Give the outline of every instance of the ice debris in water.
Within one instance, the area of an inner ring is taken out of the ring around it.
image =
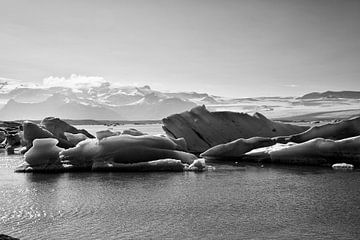
[[[205,159],[204,158],[200,158],[193,161],[193,163],[188,166],[185,166],[185,170],[188,171],[199,171],[212,170],[216,169],[214,167],[206,165]]]
[[[92,166],[92,169],[96,171],[109,171],[113,170],[117,171],[138,171],[142,172],[151,171],[173,171],[177,172],[180,171],[184,171],[184,168],[185,164],[181,163],[181,161],[180,160],[172,159],[161,159],[157,160],[145,162],[131,163],[126,163],[104,162],[94,162]]]
[[[335,170],[352,170],[354,167],[354,165],[345,163],[335,163],[337,164],[333,164],[332,167]]]

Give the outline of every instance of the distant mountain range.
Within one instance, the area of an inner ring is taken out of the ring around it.
[[[171,93],[167,93],[154,90],[148,86],[138,87],[115,87],[108,84],[104,84],[98,87],[92,87],[84,89],[73,89],[65,87],[53,87],[47,88],[19,86],[9,90],[5,89],[0,89],[0,108],[0,118],[4,120],[25,119],[41,119],[47,116],[56,116],[61,118],[72,119],[123,120],[155,120],[160,119],[174,113],[182,112],[198,105],[213,103],[217,103],[216,97],[203,93],[187,92]]]
[[[305,95],[300,98],[302,99],[310,99],[329,98],[335,98],[360,99],[360,91],[328,91],[320,93],[318,92],[313,92]]]
[[[297,113],[307,113],[315,107],[329,107],[333,110],[339,110],[343,105],[344,99],[360,99],[360,92],[349,91],[335,92],[313,93],[307,94],[299,98],[291,97],[286,98],[274,97],[244,98],[226,98],[217,96],[213,96],[205,93],[187,92],[180,92],[174,93],[157,91],[152,89],[148,86],[138,87],[130,86],[122,87],[114,86],[108,83],[101,84],[100,86],[78,89],[74,89],[67,87],[51,87],[27,86],[21,85],[9,88],[7,83],[0,82],[0,120],[13,120],[30,119],[37,120],[49,116],[54,116],[66,119],[122,120],[159,120],[174,113],[178,113],[183,111],[188,110],[197,105],[206,105],[209,110],[228,110],[248,112],[261,112],[268,116],[280,116],[286,109],[293,115],[292,109]],[[335,99],[337,98],[341,99],[338,107],[334,109],[334,100],[330,104],[326,99]],[[352,103],[355,107],[359,102],[352,102]],[[305,112],[298,109],[307,109]]]

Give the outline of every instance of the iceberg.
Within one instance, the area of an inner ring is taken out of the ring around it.
[[[260,113],[256,113],[252,116],[246,113],[228,112],[210,112],[203,106],[199,106],[187,111],[179,114],[175,114],[163,119],[163,128],[167,135],[168,136],[174,138],[183,138],[186,140],[189,151],[195,153],[201,153],[214,146],[230,142],[240,138],[246,139],[254,137],[267,137],[286,136],[296,134],[303,132],[310,128],[307,126],[301,126],[286,124],[268,119]]]
[[[285,144],[278,143],[272,146],[253,150],[245,154],[242,159],[248,161],[260,161],[266,163],[275,163],[295,165],[316,165],[318,166],[323,165],[328,166],[337,163],[341,159],[355,166],[360,166],[360,136],[353,137],[339,140],[335,140],[320,138],[313,139],[302,143],[294,143],[292,142]]]
[[[178,146],[175,142],[167,138],[148,135],[139,136],[123,135],[113,136],[99,140],[95,139],[88,139],[78,143],[75,147],[64,150],[60,153],[60,159],[63,161],[68,161],[73,164],[89,164],[93,162],[104,162],[108,161],[116,163],[129,163],[148,162],[150,161],[169,158],[179,160],[184,163],[190,164],[197,158],[193,154],[181,151],[182,146]]]
[[[75,145],[84,140],[88,139],[88,137],[82,133],[77,133],[75,134],[67,132],[64,132],[64,134],[66,138],[69,142],[75,146]]]
[[[258,137],[252,137],[254,138],[245,139],[241,138],[228,143],[218,145],[211,148],[205,151],[204,153],[200,154],[200,157],[203,157],[207,159],[215,158],[218,159],[237,158],[241,157],[246,153],[254,149],[271,146],[275,144],[277,142],[276,141],[270,138]]]
[[[60,164],[59,156],[59,152],[60,152],[65,149],[55,146],[58,142],[58,140],[53,138],[44,138],[42,139],[36,139],[33,141],[33,145],[24,155],[24,159],[26,163],[30,166],[45,166],[53,164]]]

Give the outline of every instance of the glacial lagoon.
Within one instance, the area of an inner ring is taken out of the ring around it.
[[[23,239],[200,239],[360,239],[360,171],[335,171],[330,168],[275,165],[264,165],[208,162],[215,170],[200,173],[192,172],[168,173],[71,173],[49,174],[13,173],[14,168],[23,161],[20,155],[8,156],[2,151],[0,157],[0,233]],[[112,126],[113,131],[133,127],[150,134],[162,134],[161,126],[157,124],[130,126]],[[108,128],[108,126],[80,126],[92,132]]]

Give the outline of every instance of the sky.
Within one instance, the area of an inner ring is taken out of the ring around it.
[[[0,79],[14,79],[26,83],[40,83],[49,79],[66,79],[67,83],[72,76],[82,76],[81,81],[91,81],[98,78],[121,85],[149,85],[156,90],[205,92],[215,95],[234,97],[279,96],[296,96],[315,91],[338,90],[360,90],[360,1],[356,0],[50,0],[0,0]]]

